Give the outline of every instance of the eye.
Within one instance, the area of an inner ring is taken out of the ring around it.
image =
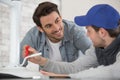
[[[44,27],[46,28],[51,28],[51,26],[53,25],[49,24]]]
[[[60,19],[58,19],[54,22],[57,23],[61,22],[60,21]]]
[[[60,21],[56,20],[55,23],[58,23]]]

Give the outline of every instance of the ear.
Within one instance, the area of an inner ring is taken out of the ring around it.
[[[37,26],[37,28],[40,32],[44,32],[42,28],[39,26]]]
[[[99,35],[102,37],[100,38],[105,38],[108,33],[104,28],[100,28],[99,33]]]

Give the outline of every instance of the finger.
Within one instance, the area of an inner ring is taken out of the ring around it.
[[[28,58],[29,61],[33,63],[38,64],[39,61],[34,57],[30,58]]]
[[[28,49],[29,53],[30,54],[39,53],[33,48],[31,47]]]
[[[29,61],[33,63],[36,63],[37,61],[36,62],[34,58],[28,58],[28,62]]]
[[[46,75],[48,75],[48,72],[41,70],[40,69],[41,74]]]

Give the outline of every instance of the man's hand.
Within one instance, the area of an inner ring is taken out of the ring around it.
[[[28,58],[28,60],[36,64],[40,64],[38,65],[43,66],[46,64],[47,60],[47,59],[41,56],[36,56],[34,57]],[[25,45],[23,49],[23,57],[24,57],[34,54],[39,52],[37,51],[33,48],[27,45]]]
[[[50,72],[45,72],[47,71],[40,70],[40,71],[43,75],[52,77],[53,78],[71,78],[66,74],[58,74]]]
[[[37,53],[38,53],[36,50],[28,45],[25,45],[23,48],[23,54],[22,52],[23,56],[24,57],[25,57],[32,54]]]

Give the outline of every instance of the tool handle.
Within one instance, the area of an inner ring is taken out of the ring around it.
[[[25,47],[25,56],[26,58],[29,54],[29,50],[27,50],[31,47],[29,45]]]

